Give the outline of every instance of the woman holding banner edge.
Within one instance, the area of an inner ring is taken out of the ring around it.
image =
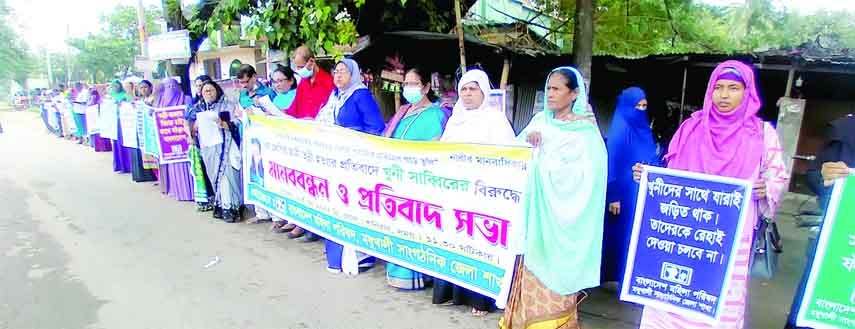
[[[316,120],[332,123],[338,126],[373,135],[379,135],[385,130],[385,124],[377,104],[367,87],[363,85],[361,71],[356,61],[346,58],[338,62],[334,67],[333,76],[335,88],[330,95],[326,105],[321,110]],[[328,266],[327,270],[333,273],[357,274],[362,269],[367,269],[374,266],[375,258],[356,250],[351,247],[342,245],[329,240],[325,240],[326,257]]]
[[[754,71],[746,64],[736,61],[727,61],[718,65],[711,75],[702,109],[695,113],[680,126],[671,143],[665,158],[668,168],[754,181],[753,202],[749,202],[747,220],[743,223],[741,240],[737,242],[737,250],[729,288],[725,295],[724,308],[719,323],[713,325],[706,322],[650,307],[644,307],[640,325],[640,329],[669,328],[743,328],[748,297],[749,277],[754,230],[759,214],[772,219],[780,201],[781,194],[788,185],[789,177],[784,163],[778,135],[773,127],[756,116],[762,105],[756,88]],[[633,168],[634,179],[639,180],[644,167],[637,163]]]
[[[584,80],[578,70],[572,67],[560,67],[550,72],[545,89],[545,109],[535,115],[519,136],[535,148],[525,197],[526,225],[523,229],[522,255],[517,262],[507,308],[498,326],[503,329],[560,328],[580,328],[577,314],[578,304],[584,289],[598,286],[600,281],[600,266],[606,194],[608,160],[605,145],[593,115],[589,110]]]
[[[446,118],[445,112],[434,102],[438,100],[431,90],[430,76],[421,69],[417,68],[411,68],[406,72],[403,87],[403,96],[408,103],[400,108],[389,122],[383,134],[384,137],[406,140],[427,141],[438,140],[442,135]],[[420,290],[425,288],[425,284],[431,279],[423,274],[392,263],[387,263],[386,268],[387,285],[404,290]]]
[[[490,108],[486,98],[491,88],[489,78],[485,72],[480,70],[470,70],[461,76],[457,89],[460,96],[454,106],[452,114],[448,121],[441,137],[440,141],[452,143],[474,143],[496,145],[511,145],[518,144],[512,127],[502,111]],[[495,300],[440,279],[435,279],[432,300],[432,304],[440,304],[467,305],[472,307],[471,313],[475,316],[485,316],[494,308]]]

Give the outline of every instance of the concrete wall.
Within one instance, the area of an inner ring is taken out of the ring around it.
[[[190,76],[195,77],[204,74],[212,75],[205,71],[204,64],[206,60],[213,59],[218,59],[220,63],[220,76],[211,76],[215,80],[225,80],[231,78],[229,70],[232,61],[238,60],[243,64],[249,64],[255,67],[260,76],[266,76],[266,69],[265,65],[257,65],[262,58],[260,50],[254,48],[232,47],[227,47],[210,51],[197,53],[195,62],[191,65],[190,72]]]

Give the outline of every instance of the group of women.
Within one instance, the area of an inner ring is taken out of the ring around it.
[[[651,307],[644,307],[640,328],[743,328],[748,295],[749,261],[755,219],[761,214],[772,219],[788,179],[776,130],[756,116],[761,107],[752,67],[737,61],[722,62],[710,77],[703,108],[684,122],[665,151],[654,140],[646,114],[647,100],[641,88],[628,88],[619,96],[617,109],[605,143],[587,98],[586,86],[580,72],[572,67],[558,67],[546,76],[544,108],[539,110],[519,135],[514,132],[503,111],[492,109],[485,100],[491,87],[487,73],[471,69],[460,77],[457,89],[459,97],[450,112],[437,103],[427,73],[416,68],[406,71],[403,89],[404,104],[387,123],[362,79],[359,65],[349,58],[336,63],[332,74],[335,87],[315,120],[366,133],[395,139],[500,145],[528,145],[534,149],[524,204],[526,217],[510,298],[499,328],[579,328],[577,306],[588,289],[607,281],[619,281],[625,266],[637,190],[643,164],[755,181],[748,219],[743,225],[744,236],[738,243],[736,261],[720,324],[714,325]],[[214,209],[214,217],[230,222],[239,221],[242,205],[240,112],[238,105],[224,97],[222,88],[205,76],[196,80],[197,95],[191,100],[186,99],[172,80],[162,82],[150,96],[142,92],[141,99],[161,107],[189,103],[186,117],[191,161],[183,165],[146,167],[145,157],[129,156],[119,140],[113,146],[117,171],[128,172],[138,165],[159,178],[160,186],[180,200],[195,200],[200,211]],[[387,264],[387,282],[393,287],[405,290],[422,290],[433,284],[433,304],[464,304],[472,307],[472,315],[482,316],[494,308],[493,299],[395,264]],[[352,273],[373,266],[374,258],[327,240],[325,245],[329,271]],[[272,97],[278,110],[287,111],[296,79],[291,69],[278,69],[272,76],[276,93]],[[114,83],[113,100],[119,102],[131,99]]]
[[[640,328],[744,328],[748,294],[749,273],[755,225],[759,217],[774,218],[782,193],[790,181],[782,157],[782,151],[776,130],[768,123],[763,122],[757,115],[762,105],[757,89],[753,67],[737,61],[725,61],[714,70],[709,81],[703,108],[681,124],[663,157],[653,139],[646,116],[642,114],[647,105],[643,92],[635,88],[626,89],[619,99],[615,118],[608,135],[608,180],[606,233],[603,240],[605,248],[602,274],[605,281],[620,281],[626,262],[626,257],[634,215],[633,209],[643,166],[664,166],[675,169],[753,181],[753,196],[748,209],[747,221],[739,228],[743,234],[737,245],[734,267],[730,275],[730,288],[724,295],[724,311],[719,323],[714,325],[651,307],[644,307]]]

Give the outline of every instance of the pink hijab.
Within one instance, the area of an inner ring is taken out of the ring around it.
[[[756,115],[762,105],[757,92],[753,70],[747,65],[737,61],[726,61],[717,66],[710,78],[702,110],[695,113],[680,126],[671,143],[666,157],[669,168],[743,179],[756,179],[757,171],[764,153],[763,122]],[[716,83],[722,75],[733,76],[734,68],[744,82],[745,93],[742,103],[732,112],[725,114],[719,112],[713,100],[713,94]]]

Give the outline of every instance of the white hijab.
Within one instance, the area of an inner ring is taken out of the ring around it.
[[[484,102],[476,109],[466,109],[461,98],[454,105],[452,114],[447,123],[443,134],[440,140],[445,142],[502,145],[511,145],[518,144],[515,139],[515,134],[504,112],[489,107],[487,99],[490,88],[489,78],[485,72],[480,70],[470,70],[461,77],[457,88],[459,93],[464,85],[475,81],[484,95]]]

